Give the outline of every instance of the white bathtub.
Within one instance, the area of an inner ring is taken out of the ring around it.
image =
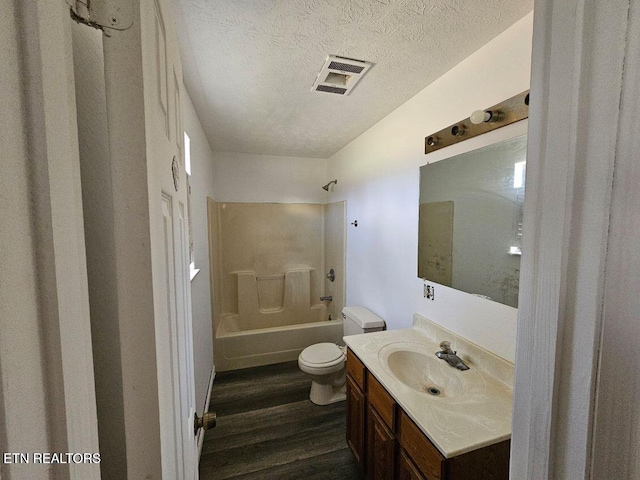
[[[327,321],[310,322],[291,325],[240,331],[237,315],[228,315],[221,318],[214,342],[215,371],[224,371],[296,360],[303,349],[312,344],[323,342],[342,343],[343,330],[342,319]]]

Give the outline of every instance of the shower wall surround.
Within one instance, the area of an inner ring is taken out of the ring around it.
[[[216,210],[209,218],[216,217],[214,232],[210,236],[217,253],[212,271],[218,270],[213,279],[213,290],[219,295],[221,310],[214,315],[216,369],[220,371],[293,359],[308,345],[321,341],[341,341],[342,331],[340,311],[344,303],[344,202],[329,205],[315,204],[225,203],[210,202],[210,207]],[[336,282],[330,282],[325,276],[331,267],[336,271]],[[332,295],[333,301],[321,301],[320,296]]]
[[[323,320],[325,307],[318,299],[323,294],[321,280],[323,264],[323,205],[300,204],[222,203],[220,212],[223,283],[223,314],[240,314],[242,322],[249,323],[252,328],[240,328],[245,330],[281,325],[269,323],[270,317],[299,317],[307,321]],[[303,323],[297,320],[291,323]]]

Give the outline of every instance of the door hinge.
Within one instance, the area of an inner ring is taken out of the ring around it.
[[[98,29],[102,29],[125,30],[131,27],[133,20],[133,9],[132,0],[65,0],[70,8],[72,18],[76,21]]]

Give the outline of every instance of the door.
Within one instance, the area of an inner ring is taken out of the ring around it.
[[[173,476],[169,478],[190,479],[196,478],[197,444],[193,429],[195,408],[192,359],[192,346],[188,268],[188,248],[186,208],[179,195],[168,193],[166,188],[160,188],[160,199],[162,236],[158,251],[152,250],[153,260],[159,270],[163,270],[163,278],[159,285],[154,285],[154,294],[158,296],[163,304],[156,321],[156,330],[163,339],[158,348],[159,393],[162,422],[167,424],[162,436],[163,452],[163,470]]]
[[[187,196],[187,179],[184,168],[181,99],[183,90],[181,67],[176,38],[167,3],[163,0],[152,0],[141,4],[142,46],[149,203],[157,363],[161,424],[161,436],[163,477],[190,480],[197,478],[197,443],[194,431],[195,397],[189,266],[190,262]]]
[[[395,460],[394,456],[395,448],[395,438],[371,404],[368,404],[367,411],[367,441],[366,446],[367,476],[372,480],[394,480],[394,468]]]
[[[347,443],[357,462],[363,469],[365,465],[365,440],[364,436],[365,430],[365,398],[363,393],[350,376],[347,376],[346,385],[347,418],[346,421],[346,437]]]
[[[403,449],[399,449],[398,470],[398,480],[425,480],[425,478],[418,469],[408,456]]]

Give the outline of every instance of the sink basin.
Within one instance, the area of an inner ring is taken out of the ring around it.
[[[463,377],[468,372],[460,372],[447,364],[446,362],[435,357],[435,352],[429,352],[424,345],[406,342],[389,344],[380,349],[378,356],[381,364],[385,370],[402,383],[412,389],[430,396],[456,399],[464,398],[469,393]]]

